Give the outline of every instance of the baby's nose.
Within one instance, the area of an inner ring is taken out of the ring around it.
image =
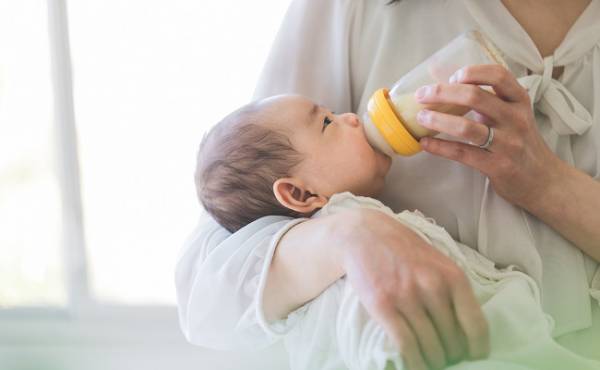
[[[361,125],[359,117],[356,114],[352,113],[345,113],[344,115],[344,119],[347,123],[353,127],[357,127]]]

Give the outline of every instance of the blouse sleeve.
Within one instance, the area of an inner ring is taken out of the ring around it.
[[[254,95],[255,99],[286,93],[301,94],[338,112],[352,112],[352,87],[350,75],[350,49],[352,34],[356,21],[356,13],[360,10],[362,2],[346,0],[293,0],[284,18],[261,74]]]
[[[195,230],[185,243],[177,262],[175,274],[176,291],[180,325],[186,339],[193,344],[217,350],[252,350],[264,348],[273,343],[277,338],[264,331],[260,326],[256,318],[256,299],[258,284],[263,266],[270,264],[276,245],[284,234],[292,227],[306,219],[292,219],[281,216],[268,216],[257,220],[232,234],[226,231],[210,215],[205,215]]]

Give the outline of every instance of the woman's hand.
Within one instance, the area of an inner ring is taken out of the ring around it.
[[[383,213],[372,210],[362,210],[360,219],[347,225],[347,240],[352,241],[338,249],[347,278],[357,292],[365,308],[383,327],[399,350],[409,370],[428,369],[440,369],[464,359],[468,354],[471,359],[486,357],[489,352],[489,337],[487,323],[466,276],[453,261],[429,245],[414,232]]]
[[[439,369],[469,357],[475,359],[485,357],[489,352],[489,337],[487,323],[466,276],[454,262],[431,246],[411,230],[387,215],[375,210],[353,209],[299,223],[283,235],[278,244],[268,274],[264,292],[263,307],[267,321],[284,318],[292,311],[321,294],[327,287],[345,274],[357,293],[362,303],[375,320],[379,322],[400,352],[409,370]],[[308,265],[297,261],[311,261]]]
[[[421,87],[415,94],[417,101],[423,104],[453,104],[471,108],[477,114],[475,120],[428,110],[421,111],[418,116],[419,123],[426,127],[478,145],[485,144],[491,127],[494,131],[492,144],[486,149],[482,149],[475,145],[433,138],[423,138],[420,143],[426,152],[460,162],[476,169],[488,176],[495,191],[509,202],[529,210],[539,203],[546,188],[560,179],[561,171],[567,167],[547,146],[537,129],[529,96],[510,71],[499,65],[475,65],[462,68],[453,75],[449,84],[439,84]],[[476,85],[488,85],[494,90],[495,94],[481,88]]]

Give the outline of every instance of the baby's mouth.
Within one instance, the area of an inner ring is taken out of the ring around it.
[[[373,150],[375,153],[387,158],[390,161],[390,163],[392,158],[387,154],[385,153],[375,146],[371,145],[371,143],[365,138],[365,139],[370,146]]]

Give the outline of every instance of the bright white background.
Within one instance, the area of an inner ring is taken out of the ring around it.
[[[179,248],[197,220],[200,210],[194,194],[193,177],[196,150],[203,133],[229,112],[250,100],[254,86],[289,0],[219,1],[181,0],[67,0],[70,33],[75,119],[83,217],[84,243],[90,299],[112,307],[105,312],[96,312],[89,318],[47,314],[69,306],[67,267],[69,263],[59,231],[64,223],[58,169],[62,165],[57,146],[62,134],[53,121],[53,101],[48,34],[48,5],[55,0],[0,0],[0,364],[26,369],[100,369],[163,368],[230,369],[260,365],[263,357],[204,352],[183,342],[176,326],[173,269]],[[129,325],[133,322],[148,339],[141,342]],[[126,316],[120,315],[121,307],[129,309]],[[26,362],[37,355],[40,361]]]
[[[232,110],[249,101],[259,73],[287,5],[287,1],[109,0],[71,0],[69,4],[73,61],[76,117],[80,143],[84,213],[93,291],[100,299],[134,303],[174,303],[172,273],[177,250],[196,222],[199,210],[193,186],[195,152],[204,131]]]
[[[73,0],[68,2],[76,121],[83,204],[85,237],[92,293],[102,300],[135,304],[174,303],[172,280],[173,264],[179,247],[196,222],[200,210],[194,194],[193,175],[196,149],[204,131],[232,110],[249,101],[258,75],[288,2],[279,0],[209,2],[193,0]],[[64,303],[58,234],[60,201],[57,197],[53,158],[52,105],[45,0],[0,0],[0,136],[0,267],[0,305]]]

